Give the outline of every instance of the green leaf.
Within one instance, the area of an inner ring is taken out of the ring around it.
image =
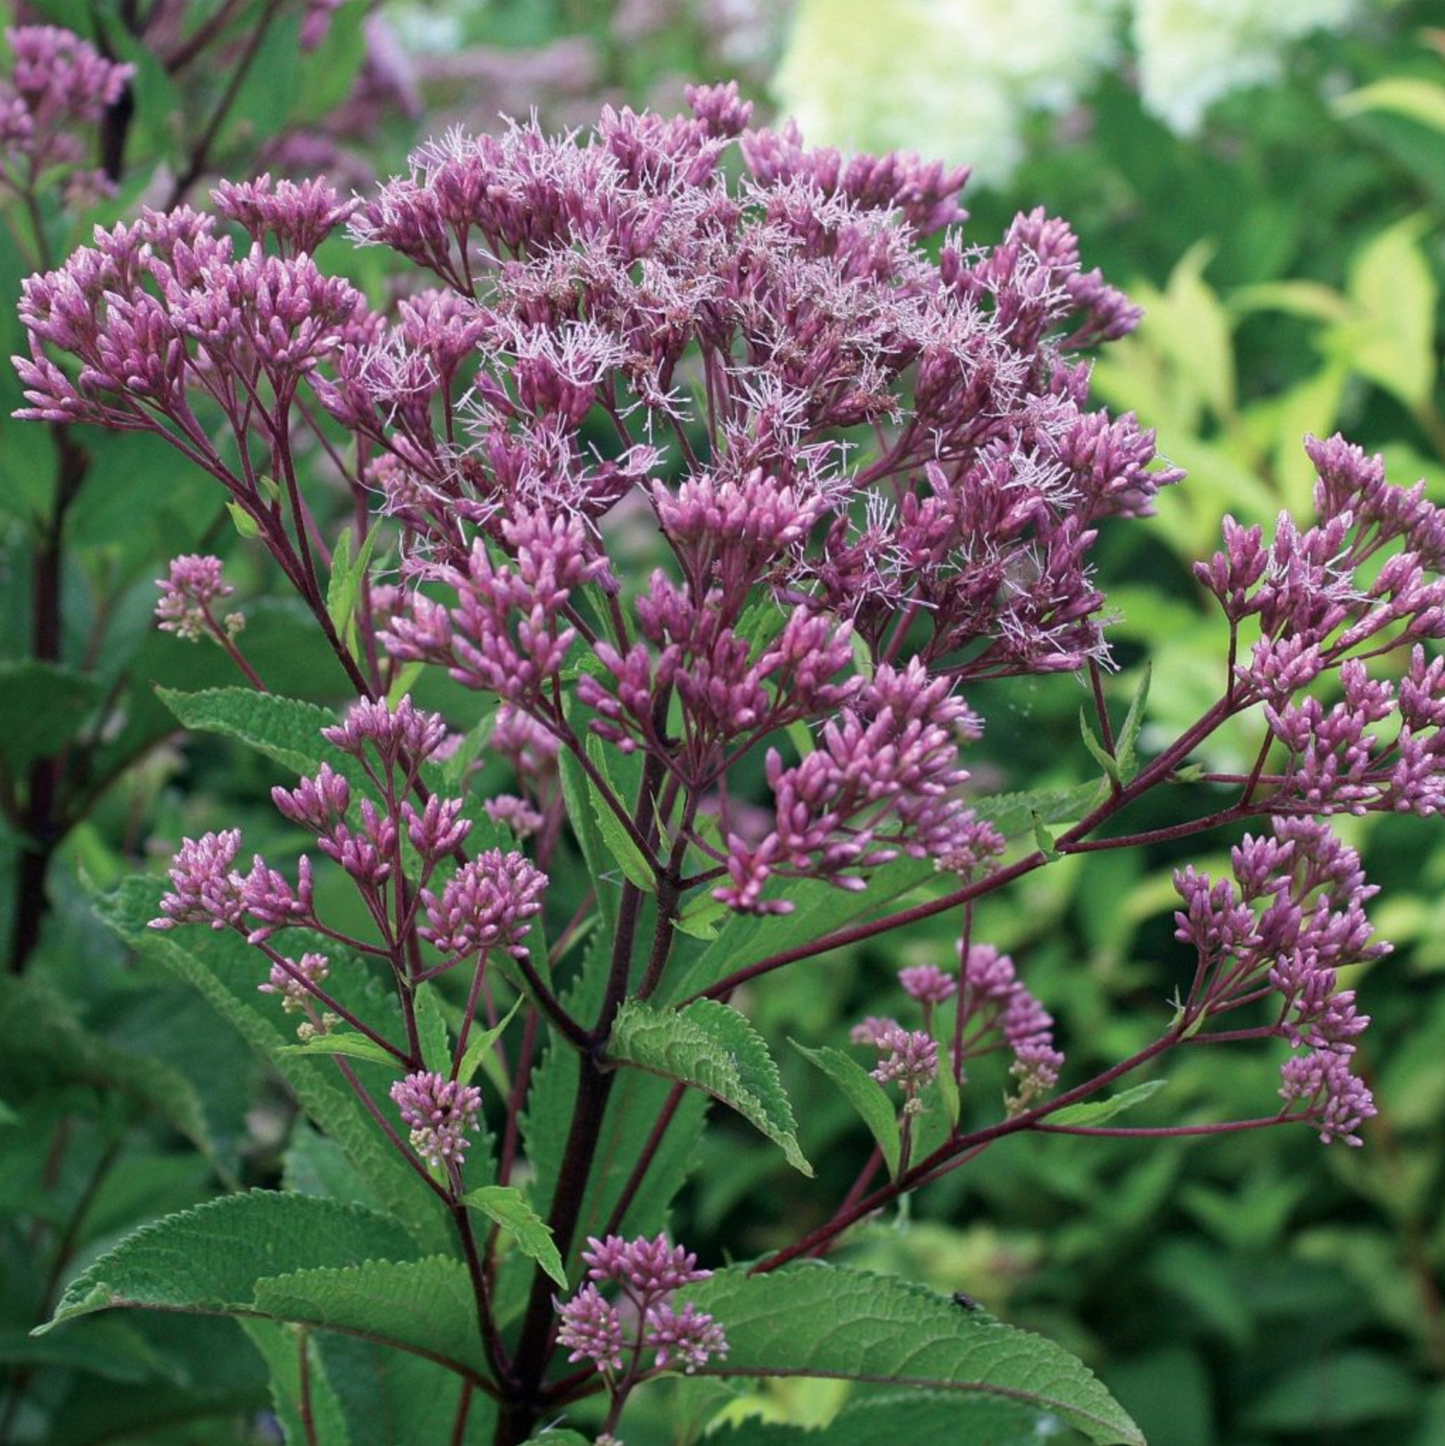
[[[1337,114],[1348,117],[1371,111],[1385,111],[1413,120],[1437,130],[1445,131],[1445,87],[1429,81],[1402,76],[1390,76],[1339,97],[1332,104]]]
[[[796,1049],[832,1079],[866,1124],[884,1157],[890,1176],[897,1175],[901,1147],[901,1138],[896,1109],[881,1085],[850,1056],[833,1047],[810,1048],[790,1039]]]
[[[254,540],[260,536],[260,527],[255,518],[236,501],[227,501],[226,506],[237,532],[243,539]]]
[[[461,1062],[457,1077],[460,1083],[469,1085],[487,1053],[501,1036],[524,1002],[519,996],[503,1019],[494,1027],[472,1037],[469,1041]]]
[[[334,551],[326,598],[326,609],[338,636],[345,639],[360,595],[360,591],[380,529],[374,526],[368,533],[354,561],[351,557],[352,529],[348,526],[342,532]]]
[[[601,835],[593,805],[589,780],[573,753],[564,746],[558,754],[559,774],[568,823],[573,831],[595,889],[604,930],[610,936],[615,930],[617,919],[618,893],[604,877],[613,862]]]
[[[1090,723],[1085,709],[1081,707],[1079,717],[1081,735],[1087,749],[1109,779],[1115,782],[1120,782],[1120,768],[1117,758],[1108,752],[1096,735]]]
[[[86,1029],[74,1016],[68,1003],[37,977],[0,979],[0,1055],[9,1087],[43,1092],[74,1083],[88,1085],[108,1097],[124,1099],[137,1113],[164,1120],[215,1162],[217,1153],[202,1100],[194,1085],[168,1062],[141,1052],[131,1052]]]
[[[307,1426],[302,1407],[303,1395],[308,1402],[313,1440],[332,1446],[352,1446],[346,1426],[343,1408],[322,1366],[318,1344],[307,1329],[262,1319],[245,1318],[239,1324],[269,1367],[273,1408],[289,1443],[305,1443]],[[309,1379],[303,1390],[301,1369],[301,1355],[305,1352]]]
[[[1046,860],[1055,860],[1061,856],[1056,849],[1054,838],[1045,826],[1044,821],[1040,814],[1036,811],[1031,814],[1032,828],[1035,844]]]
[[[746,1266],[726,1269],[687,1291],[687,1296],[716,1319],[728,1335],[729,1355],[703,1372],[724,1377],[828,1377],[897,1384],[938,1392],[991,1396],[1053,1414],[1101,1446],[1146,1446],[1137,1426],[1082,1363],[1051,1341],[1003,1324],[981,1312],[964,1312],[950,1298],[897,1278],[812,1262],[749,1277]]]
[[[1438,287],[1419,241],[1425,223],[1421,217],[1409,217],[1375,236],[1352,260],[1347,292],[1356,309],[1356,319],[1339,330],[1339,343],[1353,366],[1410,408],[1419,408],[1430,403],[1436,375],[1433,329]]]
[[[434,1256],[419,1260],[371,1259],[360,1264],[303,1269],[257,1280],[251,1310],[267,1317],[342,1330],[414,1352],[456,1370],[480,1374],[485,1368],[467,1267],[460,1260]]]
[[[80,1274],[67,1288],[44,1332],[64,1321],[99,1310],[126,1306],[220,1314],[245,1313],[251,1309],[259,1280],[308,1267],[343,1264],[374,1257],[412,1258],[418,1249],[402,1225],[391,1218],[354,1206],[315,1197],[274,1191],[253,1191],[219,1199],[140,1228]]]
[[[1097,1125],[1146,1101],[1166,1086],[1169,1081],[1160,1079],[1142,1083],[1105,1099],[1084,1101],[1066,1107],[1048,1116],[1044,1123],[1051,1125]]]
[[[972,1397],[917,1391],[848,1402],[824,1429],[812,1429],[753,1417],[707,1435],[709,1446],[878,1446],[884,1442],[946,1443],[950,1446],[1038,1446],[1062,1431],[1055,1417],[1002,1398]]]
[[[614,1023],[607,1057],[699,1088],[736,1110],[782,1148],[789,1163],[808,1177],[814,1173],[798,1145],[794,1116],[775,1064],[763,1040],[739,1011],[712,1000],[699,1000],[681,1012],[658,1010],[635,999],[624,1003]]]
[[[567,1275],[550,1230],[542,1219],[532,1210],[519,1190],[502,1186],[490,1186],[468,1192],[462,1198],[462,1204],[477,1210],[495,1223],[514,1241],[521,1252],[536,1263],[564,1290],[568,1284]]]
[[[1372,1421],[1408,1417],[1416,1410],[1420,1395],[1419,1381],[1399,1362],[1381,1352],[1349,1348],[1302,1362],[1256,1395],[1243,1416],[1244,1423],[1257,1431],[1304,1432],[1317,1439]]]
[[[1137,773],[1137,747],[1151,686],[1152,666],[1146,662],[1139,687],[1132,702],[1116,744],[1116,754],[1121,780],[1128,783]]]
[[[408,1224],[419,1244],[432,1251],[448,1248],[452,1239],[450,1224],[440,1204],[422,1187],[400,1154],[390,1147],[338,1069],[338,1062],[324,1057],[307,1058],[284,1052],[295,1044],[279,1008],[265,1007],[257,989],[263,961],[238,935],[201,928],[160,932],[148,929],[148,921],[159,914],[160,882],[136,877],[113,894],[95,901],[96,912],[126,943],[156,959],[167,970],[196,989],[241,1033],[248,1043],[274,1063],[311,1119],[335,1141],[348,1161],[374,1188],[390,1213]]]
[[[400,1062],[379,1044],[358,1032],[316,1036],[305,1044],[282,1046],[280,1054],[302,1056],[337,1055],[366,1060],[385,1065],[399,1072]]]
[[[337,751],[330,749],[320,735],[321,728],[334,726],[337,720],[329,711],[314,704],[239,687],[227,687],[189,693],[158,687],[157,696],[182,724],[189,729],[218,733],[242,742],[300,774],[314,773],[325,760],[341,771]]]
[[[413,1005],[424,1066],[428,1070],[446,1075],[450,1072],[452,1057],[450,1039],[447,1024],[434,989],[422,987],[413,993]]]
[[[34,660],[0,661],[0,765],[13,778],[20,778],[34,761],[55,756],[75,737],[100,699],[103,690],[100,680],[61,664]]]
[[[1036,819],[1046,825],[1073,822],[1090,812],[1104,797],[1108,785],[1096,781],[1074,787],[999,794],[969,804],[976,816],[991,823],[1006,838],[1014,838],[1033,831]]]
[[[630,883],[648,893],[655,893],[656,883],[654,867],[607,803],[593,780],[584,774],[584,780],[601,838],[606,848]],[[589,734],[586,741],[586,751],[589,759],[614,797],[621,797],[609,776],[604,744],[595,734]]]

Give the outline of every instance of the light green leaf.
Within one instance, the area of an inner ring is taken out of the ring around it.
[[[901,1139],[896,1109],[881,1085],[852,1058],[836,1048],[825,1046],[814,1050],[790,1039],[795,1048],[832,1079],[866,1124],[884,1157],[890,1176],[896,1176],[900,1159]]]
[[[221,1314],[250,1312],[258,1280],[311,1266],[340,1265],[368,1258],[411,1258],[418,1249],[404,1227],[392,1218],[355,1206],[311,1196],[272,1191],[252,1191],[215,1200],[140,1228],[84,1271],[68,1286],[44,1332],[67,1320],[99,1310],[124,1306]]]
[[[704,1373],[728,1377],[828,1377],[897,1384],[968,1397],[992,1396],[1054,1415],[1102,1446],[1145,1446],[1143,1436],[1125,1412],[1081,1362],[1050,1341],[958,1307],[950,1298],[897,1278],[810,1262],[750,1277],[745,1266],[723,1270],[686,1292],[689,1298],[715,1318],[728,1335],[729,1357],[703,1368]]]
[[[689,936],[709,942],[717,938],[730,911],[727,905],[708,894],[701,894],[674,918],[676,928]]]
[[[535,1262],[564,1290],[568,1284],[567,1275],[550,1230],[542,1219],[532,1210],[519,1190],[502,1186],[490,1186],[468,1192],[462,1198],[462,1204],[477,1210],[500,1227],[516,1244],[523,1254]]]
[[[1123,782],[1129,782],[1138,772],[1137,748],[1151,686],[1152,666],[1146,661],[1141,681],[1116,742],[1116,754],[1120,776]]]
[[[814,1173],[799,1147],[793,1113],[776,1066],[763,1040],[739,1011],[711,1000],[699,1000],[681,1012],[656,1009],[635,999],[624,1003],[614,1023],[607,1057],[699,1088],[736,1110],[782,1148],[789,1163],[808,1177]]]
[[[1142,1083],[1105,1099],[1084,1101],[1066,1107],[1048,1116],[1044,1123],[1050,1125],[1094,1125],[1099,1124],[1146,1101],[1166,1086],[1168,1080],[1155,1080]]]
[[[486,1056],[509,1025],[524,1001],[519,997],[505,1016],[494,1028],[488,1029],[470,1038],[463,1056],[457,1078],[461,1084],[469,1084]]]
[[[227,501],[226,506],[238,534],[244,539],[253,540],[260,536],[260,528],[258,522],[237,501]]]
[[[323,1368],[317,1342],[307,1329],[268,1320],[244,1317],[239,1323],[268,1366],[273,1406],[288,1443],[305,1443],[307,1426],[301,1403],[306,1397],[314,1440],[332,1446],[352,1446],[346,1427],[343,1408]],[[308,1379],[303,1389],[300,1355],[306,1352]]]
[[[1120,781],[1120,770],[1118,760],[1108,752],[1095,733],[1088,719],[1086,710],[1081,707],[1079,717],[1081,735],[1086,748],[1110,780],[1116,782]]]
[[[1036,847],[1045,859],[1052,861],[1060,856],[1055,846],[1055,841],[1052,835],[1045,826],[1044,820],[1036,810],[1031,816],[1033,834]]]
[[[1339,97],[1332,103],[1336,113],[1348,117],[1372,111],[1385,111],[1417,121],[1434,129],[1445,131],[1445,87],[1429,81],[1402,76],[1390,76]]]
[[[8,1105],[4,1101],[0,1101],[0,1126],[12,1125],[19,1121],[19,1115]]]
[[[371,527],[354,561],[351,557],[352,530],[349,526],[343,530],[333,553],[332,569],[328,582],[326,601],[327,612],[339,637],[345,639],[360,595],[360,591],[379,533],[379,528]]]
[[[1384,230],[1354,257],[1346,290],[1356,310],[1356,319],[1338,330],[1338,343],[1356,370],[1363,373],[1411,409],[1430,403],[1436,375],[1433,329],[1438,288],[1420,243],[1424,220],[1412,216]]]
[[[400,1062],[379,1044],[360,1033],[343,1033],[318,1036],[303,1044],[284,1046],[280,1049],[280,1054],[302,1056],[339,1055],[379,1063],[399,1071]]]
[[[605,800],[594,782],[584,774],[584,780],[602,841],[628,881],[649,894],[656,891],[655,869]],[[614,797],[620,796],[609,775],[605,748],[601,739],[590,733],[585,743],[588,757]]]

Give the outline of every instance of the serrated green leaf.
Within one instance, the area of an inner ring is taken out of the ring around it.
[[[1041,1446],[1064,1431],[1057,1417],[1008,1400],[919,1391],[848,1402],[826,1427],[819,1429],[751,1418],[708,1434],[708,1446],[878,1446],[885,1442],[945,1443],[949,1446]]]
[[[399,1221],[356,1206],[314,1197],[274,1191],[253,1191],[221,1198],[142,1227],[81,1273],[67,1288],[44,1332],[71,1318],[107,1308],[127,1306],[221,1314],[245,1312],[252,1307],[258,1280],[311,1266],[340,1265],[370,1258],[413,1258],[418,1248]]]
[[[492,1048],[511,1022],[524,1001],[519,997],[505,1016],[496,1026],[473,1036],[468,1042],[457,1077],[460,1083],[469,1085],[488,1050]]]
[[[379,1063],[398,1070],[400,1062],[379,1044],[365,1036],[357,1033],[319,1035],[304,1044],[283,1046],[279,1053],[290,1056],[312,1056],[337,1055]]]
[[[1167,1079],[1144,1082],[1105,1099],[1084,1101],[1066,1107],[1048,1116],[1045,1123],[1049,1125],[1096,1125],[1145,1102],[1167,1085]]]
[[[718,937],[730,911],[727,905],[705,893],[697,898],[674,918],[676,928],[691,937],[710,942]]]
[[[1032,832],[1035,816],[1045,825],[1073,822],[1091,811],[1104,797],[1108,786],[1096,780],[1089,783],[1068,788],[1046,789],[1000,794],[969,803],[976,816],[991,823],[1006,839]]]
[[[434,989],[423,986],[413,993],[413,1005],[424,1066],[428,1070],[446,1075],[450,1073],[452,1058],[448,1028]]]
[[[303,1394],[307,1399],[313,1439],[331,1446],[352,1446],[342,1407],[322,1365],[317,1341],[309,1330],[269,1320],[244,1318],[239,1323],[267,1365],[270,1376],[272,1403],[288,1443],[305,1443],[307,1426],[302,1407]],[[306,1352],[308,1379],[304,1393],[301,1370],[301,1352]]]
[[[603,841],[593,806],[589,782],[583,769],[569,749],[561,748],[558,756],[559,776],[568,822],[575,836],[595,889],[604,930],[610,935],[616,930],[618,894],[605,877],[612,867],[611,857]]]
[[[891,1178],[897,1175],[901,1149],[901,1138],[896,1109],[881,1084],[848,1055],[833,1047],[810,1048],[790,1039],[792,1046],[832,1079],[866,1124],[882,1153]]]
[[[656,880],[653,866],[606,802],[595,783],[584,774],[584,781],[603,844],[628,881],[646,893],[655,893]],[[620,796],[609,775],[605,749],[601,739],[590,733],[585,744],[588,757],[615,798]]]
[[[270,1275],[256,1282],[252,1311],[271,1318],[342,1330],[409,1350],[456,1370],[481,1375],[485,1369],[469,1276],[465,1264],[453,1258],[434,1256],[419,1260],[370,1259],[359,1264],[326,1266]]]
[[[242,742],[300,774],[315,773],[323,761],[329,761],[342,772],[337,751],[330,749],[320,735],[321,728],[335,725],[336,719],[329,711],[314,704],[238,687],[227,687],[189,693],[158,687],[157,696],[182,724],[189,729],[218,733]]]
[[[816,1376],[891,1383],[932,1391],[996,1397],[1055,1415],[1102,1446],[1145,1446],[1143,1435],[1083,1363],[1052,1342],[975,1312],[962,1311],[950,1298],[894,1277],[810,1262],[750,1277],[745,1266],[726,1269],[687,1291],[687,1296],[719,1322],[728,1336],[729,1357],[703,1368],[704,1373],[726,1377]]]
[[[532,1210],[519,1190],[502,1186],[491,1186],[465,1193],[461,1203],[482,1213],[506,1233],[515,1243],[521,1252],[539,1265],[552,1280],[565,1289],[568,1284],[567,1275],[550,1230],[542,1219]]]
[[[776,1066],[762,1038],[738,1011],[715,1001],[701,999],[680,1012],[656,1009],[640,1001],[628,1000],[617,1015],[608,1049],[609,1059],[641,1068],[701,1089],[739,1112],[782,1149],[789,1163],[808,1177],[814,1173],[798,1145],[794,1116]]]

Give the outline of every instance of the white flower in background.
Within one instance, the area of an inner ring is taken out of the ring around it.
[[[796,117],[806,140],[851,151],[907,150],[972,166],[978,180],[1005,181],[1022,154],[1021,131],[1027,112],[1065,110],[1119,52],[1118,0],[1043,0],[1011,5],[992,0],[801,0],[774,86],[781,110]]]
[[[1273,81],[1279,76],[1288,45],[1316,31],[1343,28],[1360,9],[1359,0],[1133,0],[1133,40],[1138,59],[1139,85],[1144,106],[1179,134],[1188,135],[1198,132],[1209,105],[1230,91]]]
[[[807,140],[851,151],[907,150],[972,166],[977,181],[1005,183],[1023,154],[1022,128],[1030,112],[1063,112],[1085,97],[1101,73],[1120,64],[1126,31],[1132,35],[1143,105],[1181,135],[1197,132],[1211,103],[1229,91],[1277,79],[1289,46],[1320,30],[1343,28],[1367,0],[1000,0],[798,0],[794,22],[773,86],[781,112],[795,116]]]

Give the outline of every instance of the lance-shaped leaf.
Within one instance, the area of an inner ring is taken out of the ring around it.
[[[790,1040],[796,1049],[832,1079],[866,1124],[878,1145],[891,1176],[897,1175],[901,1149],[901,1136],[896,1109],[881,1085],[851,1057],[832,1047],[809,1048]]]
[[[824,1377],[888,1383],[967,1397],[994,1397],[1052,1414],[1102,1446],[1146,1446],[1138,1428],[1087,1367],[1055,1343],[959,1307],[949,1298],[898,1278],[810,1262],[751,1277],[742,1266],[721,1271],[687,1291],[687,1296],[716,1319],[728,1335],[728,1358],[703,1368],[703,1373],[731,1377]]]
[[[657,1009],[632,999],[618,1012],[608,1050],[608,1057],[701,1089],[739,1112],[782,1149],[789,1163],[807,1176],[814,1174],[798,1144],[795,1120],[776,1065],[764,1042],[740,1012],[711,1000],[699,1000],[681,1012]]]
[[[515,1243],[520,1251],[540,1266],[557,1284],[565,1289],[568,1283],[564,1267],[550,1230],[545,1223],[529,1206],[519,1190],[502,1186],[489,1186],[469,1192],[462,1197],[462,1204],[477,1210],[500,1227]]]
[[[85,1271],[68,1287],[53,1317],[41,1330],[98,1310],[123,1307],[266,1319],[343,1331],[411,1351],[464,1374],[478,1375],[483,1368],[467,1272],[460,1260],[435,1256],[416,1260],[417,1247],[404,1226],[389,1217],[341,1202],[282,1192],[254,1191],[220,1199],[141,1228]]]
[[[1085,1101],[1068,1106],[1048,1116],[1043,1123],[1049,1126],[1095,1126],[1146,1101],[1167,1085],[1168,1081],[1160,1079],[1141,1083],[1105,1099]]]
[[[350,1264],[365,1259],[416,1257],[418,1248],[403,1225],[389,1217],[354,1205],[286,1192],[254,1191],[221,1198],[138,1229],[71,1282],[44,1331],[73,1317],[113,1307],[141,1307],[223,1314],[248,1308],[260,1279],[314,1266]]]
[[[186,728],[218,733],[244,743],[300,774],[314,773],[325,760],[340,770],[346,766],[346,758],[320,738],[320,729],[336,725],[335,715],[315,704],[240,687],[224,687],[191,693],[159,687],[156,695]]]

